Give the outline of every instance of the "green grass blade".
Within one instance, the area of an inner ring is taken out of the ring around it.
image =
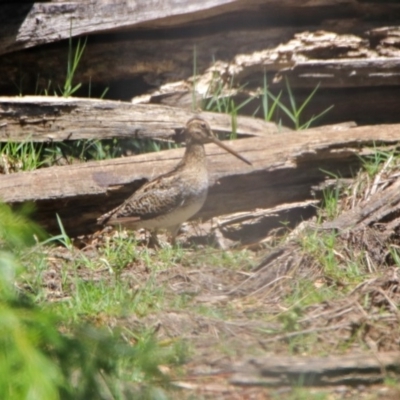
[[[317,115],[316,116],[312,116],[309,121],[308,121],[304,124],[299,127],[300,130],[304,129],[308,129],[314,121],[315,121],[324,115],[331,110],[334,106],[335,105],[332,105]]]
[[[297,107],[294,95],[293,94],[288,80],[286,76],[285,78],[285,81],[288,94],[293,114],[296,118],[297,120],[298,114]]]
[[[268,96],[270,96],[272,100],[274,100],[282,111],[291,119],[294,124],[296,124],[296,120],[297,122],[295,115],[281,102],[279,98],[275,96],[270,92],[268,92]],[[280,94],[281,96],[281,93]]]
[[[306,99],[302,104],[298,110],[298,114],[300,115],[304,109],[309,103],[317,91],[320,85],[320,83],[317,84],[317,85]]]

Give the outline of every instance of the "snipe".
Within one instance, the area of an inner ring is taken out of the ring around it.
[[[182,223],[186,221],[198,212],[202,207],[207,196],[208,186],[208,176],[204,144],[211,141],[251,166],[251,163],[215,137],[208,123],[197,115],[188,121],[183,132],[186,146],[184,157],[171,172],[163,174],[145,184],[141,187],[121,205],[98,218],[98,224],[119,225],[132,229],[146,228],[152,232],[151,240],[157,244],[157,229],[166,229],[171,232],[173,242]]]

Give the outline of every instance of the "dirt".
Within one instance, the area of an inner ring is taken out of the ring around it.
[[[400,386],[385,384],[385,378],[397,381],[400,361],[390,375],[383,367],[373,378],[360,369],[358,381],[347,384],[345,378],[336,377],[336,384],[319,387],[302,387],[301,372],[296,379],[300,386],[283,384],[268,386],[264,373],[259,373],[258,384],[244,382],[233,385],[232,378],[238,368],[253,358],[291,356],[297,359],[303,357],[307,364],[307,356],[347,355],[363,353],[367,357],[379,358],[380,354],[400,351],[400,272],[394,256],[388,256],[391,246],[396,246],[398,235],[392,221],[397,218],[396,212],[389,215],[380,213],[385,220],[372,221],[368,226],[338,235],[333,254],[343,278],[325,269],[314,252],[304,250],[301,231],[296,237],[290,236],[274,249],[262,253],[249,252],[250,262],[240,270],[200,261],[212,242],[216,246],[215,235],[210,237],[210,225],[204,230],[196,228],[197,249],[189,248],[190,229],[183,235],[182,242],[187,248],[182,259],[167,268],[154,272],[138,257],[121,269],[119,278],[132,283],[132,290],[143,287],[150,278],[155,280],[156,285],[165,289],[165,305],[160,311],[114,318],[111,325],[122,325],[132,330],[143,328],[153,329],[158,340],[184,340],[192,349],[180,375],[168,370],[176,398],[217,399],[299,399],[304,397],[334,399],[400,399]],[[87,247],[71,251],[61,247],[50,249],[47,258],[49,267],[43,274],[43,283],[48,301],[62,301],[69,297],[71,291],[63,276],[63,263],[83,256],[92,261],[102,257],[101,249],[107,236],[85,238]],[[331,290],[336,295],[299,307],[288,302],[301,281],[306,281],[317,291]],[[350,258],[361,253],[367,262],[360,262],[359,269],[366,275],[356,286],[345,280]],[[113,279],[108,268],[87,269],[83,265],[74,271],[80,279],[90,281]],[[342,199],[341,215],[365,206],[365,201],[374,201],[373,195],[351,202],[346,198]],[[382,223],[391,224],[391,234],[385,236],[386,241],[365,241],[365,238],[376,237],[377,230],[383,232]],[[171,306],[176,298],[183,295],[187,298],[187,305],[180,308]],[[215,252],[234,252],[239,250],[222,250],[214,247]],[[390,189],[390,185],[385,185],[381,191]],[[325,230],[318,233],[321,237],[326,234]],[[306,229],[313,229],[313,222]],[[248,269],[250,264],[257,267]]]
[[[176,376],[169,370],[173,385],[178,388],[178,398],[230,399],[271,399],[298,398],[295,389],[287,386],[267,388],[261,386],[231,385],[231,379],[235,371],[232,367],[253,357],[285,355],[300,356],[309,355],[309,348],[314,342],[316,354],[339,354],[362,351],[369,355],[382,351],[397,351],[399,347],[400,330],[398,306],[400,301],[399,281],[400,276],[397,268],[387,268],[382,275],[366,280],[347,295],[304,308],[298,316],[293,310],[293,318],[279,319],[279,314],[289,315],[278,294],[287,295],[289,289],[276,291],[272,297],[261,291],[244,293],[244,282],[249,279],[246,273],[213,266],[193,269],[186,265],[179,264],[155,274],[156,284],[165,288],[166,303],[184,292],[190,299],[190,305],[181,309],[165,309],[142,316],[133,315],[108,322],[113,325],[122,325],[134,331],[141,328],[154,329],[159,340],[182,339],[190,344],[191,354],[184,367],[184,374]],[[397,389],[381,385],[372,386],[367,384],[349,385],[342,384],[330,387],[309,389],[315,393],[327,393],[329,399],[343,399],[398,398]],[[48,301],[62,301],[68,298],[70,291],[63,281],[60,259],[71,259],[78,256],[62,248],[57,248],[49,256],[51,267],[42,275]],[[122,271],[121,279],[134,281],[133,288],[146,284],[152,273],[145,265],[138,262],[129,265]],[[91,281],[113,279],[107,269],[89,270],[83,267],[75,270],[81,280]],[[215,311],[215,315],[201,315],[197,309],[202,306]],[[95,258],[100,255],[92,249],[84,256]],[[311,342],[303,339],[310,333]],[[320,276],[314,281],[320,285]],[[302,338],[296,343],[296,337]]]

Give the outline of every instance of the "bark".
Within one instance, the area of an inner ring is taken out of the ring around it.
[[[266,70],[269,87],[276,94],[283,89],[283,100],[287,102],[285,77],[287,77],[298,103],[302,103],[319,83],[320,88],[302,115],[305,121],[328,107],[335,105],[325,118],[324,123],[333,123],[345,120],[356,120],[360,123],[393,122],[398,121],[398,72],[400,56],[398,39],[399,35],[398,28],[374,30],[370,23],[364,26],[366,33],[350,34],[356,30],[337,21],[322,33],[319,25],[301,27],[307,33],[297,34],[299,27],[278,27],[258,28],[195,34],[186,32],[179,33],[161,32],[162,39],[148,33],[138,35],[128,33],[118,37],[90,39],[74,77],[74,82],[83,84],[78,94],[86,97],[91,89],[92,96],[100,96],[106,87],[111,88],[107,95],[111,98],[128,99],[139,95],[152,94],[151,101],[190,109],[192,102],[193,82],[189,79],[193,74],[193,56],[196,48],[196,65],[197,71],[196,90],[200,91],[199,98],[211,92],[217,83],[223,83],[228,90],[232,84],[236,93],[245,97],[252,96],[262,84]],[[64,84],[68,53],[68,49],[64,43],[7,55],[0,60],[0,88],[3,93],[42,93],[46,90],[60,94],[59,88]],[[242,109],[241,113],[252,115],[260,105],[260,100],[255,100]],[[162,86],[184,80],[183,88],[175,89],[170,87],[165,94]],[[239,98],[235,104],[240,104],[244,100]],[[212,67],[213,58],[218,62]]]
[[[252,162],[252,167],[246,165],[213,145],[207,145],[211,182],[209,195],[205,205],[197,216],[204,218],[257,208],[268,208],[281,204],[313,199],[312,188],[324,182],[327,176],[325,170],[342,177],[351,177],[360,165],[359,155],[373,153],[373,145],[377,142],[388,145],[397,143],[400,138],[400,127],[395,124],[369,127],[359,127],[346,130],[313,130],[301,132],[287,132],[267,138],[251,138],[231,142],[232,147]],[[56,229],[55,212],[61,216],[68,232],[72,235],[89,231],[96,228],[95,221],[101,214],[119,204],[144,182],[172,168],[182,157],[183,149],[179,149],[112,160],[49,168],[28,172],[5,175],[0,178],[0,194],[4,202],[15,204],[31,200],[37,204],[36,219],[50,230]],[[370,151],[361,147],[371,145]]]
[[[234,88],[238,89],[246,83],[246,90],[261,88],[265,70],[268,74],[270,88],[278,93],[285,85],[287,77],[299,103],[305,100],[312,89],[321,84],[320,90],[302,115],[307,119],[333,104],[335,108],[326,116],[325,123],[353,120],[363,123],[398,121],[399,51],[399,27],[388,25],[388,14],[394,21],[400,14],[400,4],[349,0],[339,1],[300,2],[293,0],[210,0],[183,6],[177,0],[159,2],[155,0],[138,5],[130,2],[60,2],[2,6],[3,22],[0,27],[3,32],[0,50],[7,53],[0,58],[0,88],[3,94],[59,93],[64,84],[69,49],[68,36],[90,35],[87,46],[74,76],[74,82],[83,83],[78,96],[99,96],[107,86],[109,98],[126,99],[145,94],[151,94],[160,86],[184,80],[187,87],[185,92],[175,92],[151,99],[172,105],[190,105],[194,62],[197,76],[208,73],[214,59],[220,67],[218,81],[230,84],[234,79]],[[251,115],[260,106],[260,102],[253,102],[240,111]]]
[[[285,68],[296,66],[297,71],[292,73],[293,85],[314,87],[324,75],[330,86],[353,86],[357,81],[359,75],[344,73],[338,83],[334,78],[343,60],[350,70],[357,66],[357,58],[365,59],[363,77],[367,76],[371,68],[385,85],[397,82],[393,62],[382,60],[374,65],[373,57],[399,57],[398,44],[398,27],[383,28],[377,23],[365,22],[362,17],[374,15],[378,18],[385,11],[400,15],[400,5],[380,5],[381,9],[349,0],[343,14],[343,1],[336,10],[333,2],[324,2],[314,7],[309,3],[301,4],[291,1],[284,2],[255,0],[251,2],[228,0],[209,0],[205,2],[195,2],[189,7],[174,0],[169,0],[154,8],[155,1],[138,6],[124,3],[105,4],[101,3],[46,3],[26,5],[25,15],[19,8],[15,9],[9,4],[1,14],[5,20],[1,26],[3,51],[14,51],[3,58],[0,67],[0,85],[26,85],[28,80],[43,88],[50,80],[62,82],[66,69],[68,46],[66,41],[56,45],[41,47],[32,51],[15,53],[16,49],[54,42],[91,33],[102,33],[102,36],[91,39],[75,76],[77,82],[109,82],[141,76],[156,86],[191,76],[193,72],[193,52],[196,45],[196,61],[198,72],[203,73],[213,58],[217,61],[232,62],[232,69],[250,69],[269,70],[275,73]],[[300,35],[298,26],[288,24],[285,18],[298,11],[298,23],[311,8],[322,11],[302,25]],[[185,21],[192,25],[178,30],[160,31],[165,24],[177,27]],[[270,24],[268,15],[282,16],[281,25]],[[203,21],[199,28],[193,27],[193,20]],[[249,71],[236,71],[242,77],[249,75]],[[330,59],[331,67],[320,63],[325,59]],[[267,18],[268,23],[260,23],[261,14]],[[251,59],[254,52],[260,52],[255,61]],[[210,16],[218,16],[218,21],[210,20]],[[304,68],[312,72],[304,77]],[[137,25],[141,27],[141,31],[132,31]],[[327,7],[331,7],[331,15],[326,14]],[[321,36],[321,26],[327,32]],[[158,27],[158,33],[148,29]],[[149,23],[143,26],[139,24],[145,20]],[[232,11],[241,11],[240,17]],[[382,68],[385,74],[377,74]],[[160,16],[168,16],[160,21]]]
[[[393,260],[388,248],[392,248],[393,244],[397,240],[400,223],[400,182],[398,178],[398,173],[388,171],[390,164],[389,160],[367,188],[362,189],[364,193],[364,197],[360,199],[352,199],[355,204],[331,221],[327,221],[318,226],[312,222],[305,222],[298,227],[288,236],[287,240],[271,252],[267,253],[258,266],[254,269],[257,279],[253,279],[246,288],[240,288],[245,292],[251,292],[280,278],[294,273],[298,276],[302,273],[302,265],[308,266],[304,270],[305,275],[312,273],[313,269],[310,265],[320,266],[320,262],[309,257],[308,262],[303,261],[308,256],[298,239],[306,231],[310,233],[315,232],[322,235],[326,232],[333,231],[338,241],[335,245],[339,247],[338,242],[344,243],[348,251],[356,254],[362,252],[368,261],[369,268],[376,270],[385,266]],[[356,184],[352,189],[354,194]]]
[[[187,120],[194,115],[190,111],[175,109],[161,105],[136,105],[122,102],[88,99],[29,96],[27,97],[0,97],[0,142],[11,141],[15,142],[28,140],[37,141],[54,141],[90,139],[127,138],[171,138],[176,132],[184,127]],[[237,131],[238,135],[257,136],[265,136],[271,133],[279,133],[279,128],[274,124],[248,117],[237,117]],[[228,134],[232,132],[230,115],[203,112],[202,115],[216,131]]]
[[[83,2],[75,1],[42,3],[38,2],[22,5],[3,4],[0,9],[1,21],[0,35],[3,39],[0,46],[0,54],[48,43],[54,42],[71,37],[103,32],[111,32],[135,27],[146,28],[157,28],[192,23],[201,19],[213,17],[225,12],[231,12],[244,7],[244,1],[230,0],[209,0],[198,2],[183,3],[177,0],[152,0],[144,2],[128,2],[124,1],[108,2],[97,1]],[[249,2],[252,7],[263,2],[260,0],[253,0]]]
[[[304,221],[311,219],[316,213],[319,202],[316,198],[315,200],[307,200],[300,202],[285,203],[268,209],[259,209],[231,214],[218,218],[213,228],[214,236],[216,242],[220,248],[227,249],[234,246],[241,245],[245,245],[253,250],[264,250],[265,243],[262,242],[269,239],[271,235],[283,235]],[[193,230],[193,237],[196,233],[195,230],[199,228],[198,224]],[[204,231],[208,232],[210,227],[206,225]],[[207,221],[204,225],[209,224]]]
[[[325,122],[352,120],[365,122],[398,121],[399,27],[382,27],[389,12],[394,21],[400,13],[400,5],[392,3],[329,0],[300,2],[296,0],[209,0],[182,6],[178,0],[153,1],[138,5],[133,2],[55,2],[0,6],[2,40],[0,44],[0,88],[3,92],[29,92],[58,91],[63,85],[68,56],[68,37],[91,35],[73,82],[84,83],[80,95],[87,95],[89,85],[96,92],[110,86],[109,97],[128,99],[133,96],[154,94],[150,101],[190,107],[193,86],[202,95],[207,91],[213,74],[238,96],[253,96],[262,83],[267,70],[270,88],[277,91],[285,87],[284,77],[288,77],[299,105],[318,83],[323,83],[312,103],[302,114],[304,120],[334,104]],[[304,133],[290,133],[240,141],[233,145],[254,160],[254,169],[249,169],[227,155],[210,159],[213,182],[208,200],[200,215],[204,217],[311,200],[311,186],[323,183],[326,176],[319,168],[346,176],[361,163],[356,155],[362,152],[358,146],[371,144],[374,140],[392,144],[398,137],[397,126],[353,128],[339,133],[329,129]],[[163,153],[83,165],[74,165],[0,177],[0,194],[4,200],[14,204],[33,200],[38,204],[37,219],[51,229],[55,226],[54,213],[59,211],[72,235],[89,229],[97,216],[120,202],[144,181],[173,166],[181,156],[181,151]],[[37,141],[93,138],[170,136],[182,127],[190,114],[186,111],[167,107],[70,99],[25,99],[4,99],[0,104],[0,140],[22,141],[29,135]],[[263,135],[269,124],[239,120],[239,133]],[[228,132],[231,126],[225,117],[206,114],[211,126],[217,131]],[[155,92],[156,87],[182,81],[184,89]],[[251,114],[261,105],[256,99],[239,111]],[[190,81],[196,63],[196,82]]]
[[[301,18],[311,13],[320,17],[329,16],[333,18],[337,15],[352,17],[372,16],[376,18],[381,16],[398,13],[400,8],[395,4],[381,4],[377,0],[375,4],[365,4],[355,0],[350,0],[338,2],[334,0],[327,0],[316,2],[299,2],[295,0],[210,0],[198,2],[183,3],[176,0],[169,0],[163,1],[154,0],[145,2],[109,2],[93,1],[89,2],[61,1],[46,3],[39,2],[26,4],[3,4],[0,8],[0,35],[3,39],[0,45],[0,54],[66,39],[70,37],[99,33],[121,31],[134,28],[145,28],[150,29],[195,24],[200,21],[209,20],[221,15],[239,12],[241,17],[246,13],[256,16],[260,14],[280,16],[285,13],[298,14]]]
[[[90,38],[75,75],[75,82],[97,84],[139,78],[152,87],[188,78],[193,75],[193,60],[195,48],[197,73],[203,74],[210,66],[212,60],[227,63],[225,77],[235,76],[235,84],[239,85],[248,82],[255,82],[259,86],[263,82],[259,78],[266,70],[273,76],[282,70],[291,80],[293,87],[313,88],[320,82],[331,87],[353,87],[361,82],[362,86],[391,85],[399,83],[396,71],[400,54],[399,49],[398,28],[376,31],[371,23],[364,23],[362,33],[359,26],[343,25],[340,20],[332,22],[322,30],[319,23],[303,26],[301,34],[297,26],[249,28],[216,32],[160,32],[158,36],[150,32],[138,34],[125,33],[108,37]],[[23,93],[33,85],[42,90],[52,81],[56,90],[58,83],[61,87],[65,77],[68,55],[68,42],[2,56],[0,67],[0,87],[11,87],[12,83]],[[351,72],[360,67],[360,75]]]

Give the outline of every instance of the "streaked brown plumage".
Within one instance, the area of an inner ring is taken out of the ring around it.
[[[174,240],[181,224],[197,213],[203,205],[207,196],[208,186],[208,176],[204,143],[213,142],[251,166],[249,161],[221,142],[215,137],[207,122],[199,117],[193,117],[187,123],[183,133],[185,138],[186,150],[183,158],[172,171],[159,176],[141,187],[120,206],[101,216],[98,220],[98,224],[117,225],[125,226],[129,229],[138,229],[143,228],[151,230],[153,240],[157,243],[157,230],[163,228],[169,230]]]

